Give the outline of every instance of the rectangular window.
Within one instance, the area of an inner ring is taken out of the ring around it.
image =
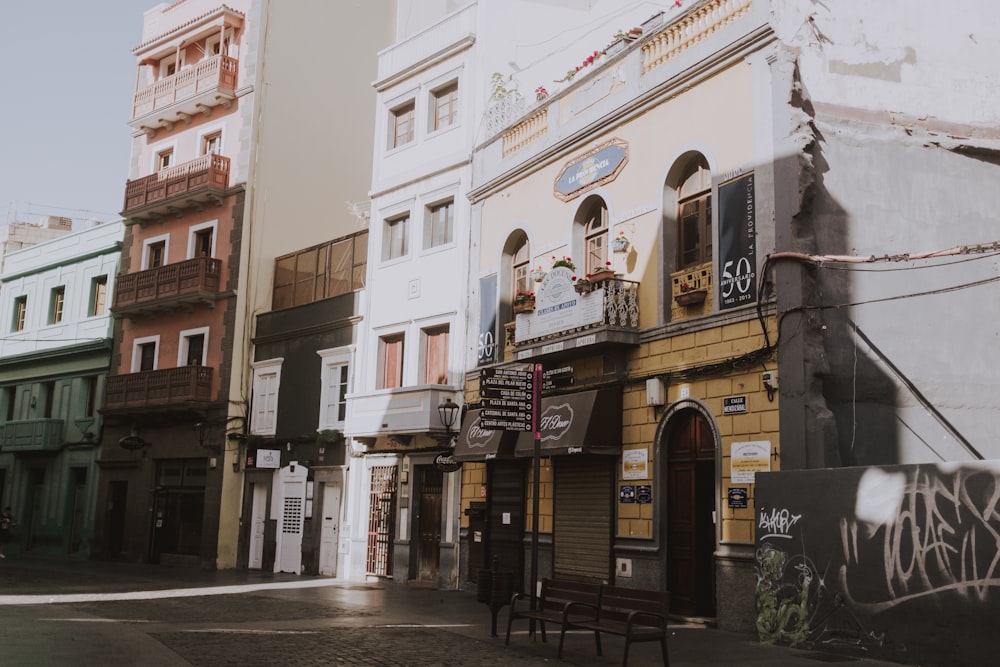
[[[710,262],[712,258],[712,251],[711,204],[710,195],[707,194],[701,197],[682,203],[680,207],[679,233],[680,267],[684,268]]]
[[[52,289],[50,297],[49,319],[48,324],[56,324],[62,322],[65,302],[65,286],[60,286]]]
[[[347,364],[342,364],[326,367],[326,385],[325,389],[326,397],[324,408],[324,425],[329,426],[343,424],[346,418],[346,396],[348,388],[348,374],[349,368]]]
[[[156,353],[156,342],[147,342],[138,345],[139,371],[150,371],[155,369]]]
[[[21,296],[16,297],[14,301],[14,307],[12,331],[21,331],[25,330],[26,318],[27,298],[26,294]]]
[[[194,233],[194,257],[213,257],[213,228],[205,228]]]
[[[408,215],[401,217],[385,221],[382,255],[382,260],[385,261],[405,256],[407,253],[407,228],[409,221]]]
[[[83,417],[88,418],[95,417],[97,413],[97,402],[98,380],[98,376],[90,376],[83,378],[83,385],[85,394],[84,401]]]
[[[384,389],[401,387],[403,379],[403,368],[404,338],[403,334],[396,334],[379,338],[379,353],[378,366],[379,372],[377,389]]]
[[[391,123],[392,129],[391,148],[396,148],[413,141],[414,137],[415,113],[415,103],[411,101],[391,111]]]
[[[5,387],[3,390],[4,414],[6,415],[6,421],[13,421],[15,416],[16,387]]]
[[[281,365],[284,359],[273,359],[265,362],[255,362],[254,368],[251,425],[251,433],[265,435],[272,435],[276,434],[278,401],[281,373]]]
[[[424,248],[430,248],[451,243],[453,239],[454,219],[454,201],[449,201],[428,208],[424,234]]]
[[[448,361],[449,327],[445,326],[423,330],[424,346],[424,371],[423,384],[448,384]]]
[[[146,250],[147,254],[146,259],[146,269],[157,268],[163,265],[165,261],[166,249],[166,241],[158,241],[147,245]]]
[[[90,297],[88,316],[96,316],[103,315],[106,311],[106,306],[108,279],[108,275],[104,275],[93,278],[91,282]]]
[[[173,161],[173,149],[171,148],[157,153],[157,169],[158,171],[166,169],[170,167]]]
[[[55,395],[56,389],[54,381],[43,382],[41,388],[41,411],[43,417],[49,419],[53,417],[55,404]]]
[[[183,340],[183,347],[186,348],[186,364],[190,366],[203,366],[205,361],[204,357],[205,337],[204,333],[195,335],[185,336]]]
[[[434,120],[433,125],[433,130],[438,130],[452,125],[456,123],[458,119],[458,86],[457,82],[453,82],[433,93]]]
[[[221,154],[221,140],[222,136],[221,132],[214,132],[203,137],[202,142],[202,155],[215,154]]]
[[[367,258],[368,232],[363,232],[346,238],[339,239],[293,253],[276,259],[272,308],[279,309],[307,303],[348,293],[364,287]]]

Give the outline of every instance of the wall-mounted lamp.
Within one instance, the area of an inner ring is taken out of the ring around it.
[[[460,409],[459,405],[455,403],[449,398],[446,398],[438,407],[439,418],[441,423],[445,428],[445,435],[448,442],[457,434],[452,430],[456,423]]]
[[[210,423],[203,421],[199,421],[194,424],[194,428],[198,439],[199,446],[217,451],[221,450],[220,445],[212,443],[206,445],[205,441],[210,428]]]
[[[128,435],[120,438],[118,442],[119,446],[130,451],[137,451],[153,444],[141,438],[138,434],[137,425],[133,424]]]

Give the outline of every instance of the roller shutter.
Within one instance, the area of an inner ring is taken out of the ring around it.
[[[553,577],[580,581],[609,582],[611,574],[612,510],[614,459],[598,456],[554,456],[555,468],[553,551]]]

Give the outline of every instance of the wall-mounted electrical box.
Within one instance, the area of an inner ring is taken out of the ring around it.
[[[761,375],[762,383],[765,388],[768,389],[774,390],[778,388],[778,371],[764,371]]]

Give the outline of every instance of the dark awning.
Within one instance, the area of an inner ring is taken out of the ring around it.
[[[540,433],[540,453],[545,456],[565,454],[594,454],[617,455],[621,453],[622,439],[622,391],[620,386],[544,398],[541,402]],[[518,435],[515,453],[518,457],[533,457],[533,433],[523,432]]]
[[[463,421],[462,426],[455,445],[453,456],[457,461],[481,461],[493,459],[508,459],[513,458],[517,433],[498,430],[485,430],[480,425],[480,409],[469,409]]]

